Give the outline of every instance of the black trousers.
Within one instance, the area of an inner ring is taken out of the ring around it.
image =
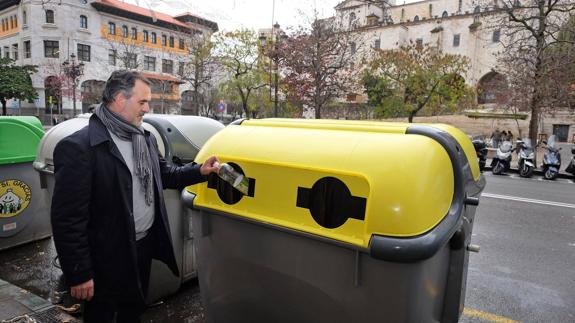
[[[100,299],[96,296],[90,301],[84,302],[83,319],[84,323],[139,323],[141,316],[146,308],[145,299],[136,298],[131,300],[113,301],[104,299]],[[144,297],[147,295],[148,289],[151,266],[151,252],[153,240],[152,236],[151,229],[147,236],[137,241],[137,258],[140,281]],[[95,281],[95,288],[98,288]]]

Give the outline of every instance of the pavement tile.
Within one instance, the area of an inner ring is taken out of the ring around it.
[[[10,319],[17,316],[30,313],[32,311],[17,301],[10,299],[4,299],[0,301],[0,321]]]

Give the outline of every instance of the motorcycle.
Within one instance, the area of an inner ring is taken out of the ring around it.
[[[524,138],[523,140],[518,142],[519,149],[518,156],[518,161],[519,175],[522,177],[531,177],[534,169],[534,151],[533,147],[529,138]]]
[[[483,172],[486,164],[488,149],[487,151],[487,146],[485,142],[481,136],[475,136],[472,140],[473,145],[475,149],[478,160],[480,171]]]
[[[497,150],[496,155],[492,160],[491,165],[493,174],[499,175],[509,170],[512,156],[512,153],[514,150],[510,141],[505,141],[501,144]]]
[[[573,175],[573,179],[575,182],[575,149],[574,147],[571,151],[572,155],[571,160],[569,164],[565,170],[567,172],[572,174]]]
[[[561,164],[561,156],[559,152],[561,148],[557,149],[556,144],[555,135],[552,135],[547,142],[544,141],[545,146],[546,150],[544,154],[543,163],[542,167],[543,169],[545,179],[551,180],[555,179],[558,175]]]

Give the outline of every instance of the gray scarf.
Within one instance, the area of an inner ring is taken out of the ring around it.
[[[127,122],[117,114],[111,111],[102,104],[94,112],[99,118],[108,130],[124,141],[132,141],[133,150],[134,168],[136,175],[139,179],[145,194],[145,199],[147,206],[151,205],[153,198],[153,186],[151,160],[149,149],[144,136],[144,131],[142,127],[139,128]]]

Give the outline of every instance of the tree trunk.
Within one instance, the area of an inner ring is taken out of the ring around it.
[[[5,98],[1,98],[0,101],[0,102],[2,105],[2,115],[6,116],[7,115],[7,111],[6,100]]]

